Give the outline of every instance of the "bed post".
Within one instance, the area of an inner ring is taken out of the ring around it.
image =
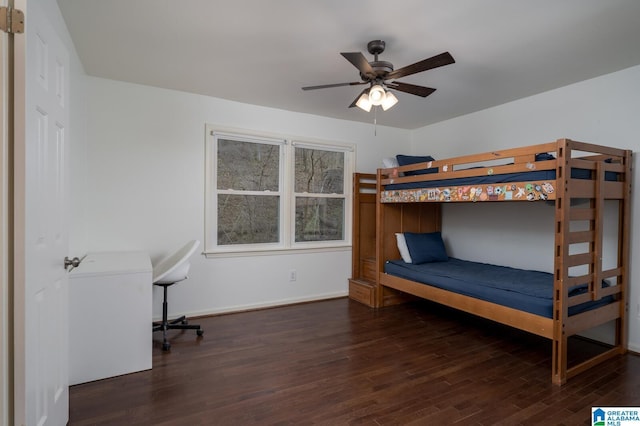
[[[620,346],[620,353],[627,352],[628,334],[627,328],[628,324],[628,316],[629,295],[628,290],[630,258],[629,257],[631,214],[630,210],[632,189],[631,187],[633,166],[632,150],[626,150],[624,157],[624,194],[619,209],[618,230],[618,265],[622,265],[622,272],[618,285],[622,285],[621,297],[624,303],[621,304],[619,317],[616,321],[616,344]]]
[[[571,157],[570,148],[567,139],[558,139],[557,144],[556,194],[555,209],[555,232],[554,257],[553,328],[552,371],[552,382],[557,385],[565,384],[567,377],[567,338],[565,328],[567,317],[567,294],[564,290],[564,283],[568,278],[568,267],[566,263],[569,247],[568,241],[570,200],[568,197],[566,183],[570,176],[570,170],[567,163]]]
[[[380,275],[383,270],[384,255],[383,251],[384,243],[383,227],[384,219],[383,215],[384,211],[380,196],[382,192],[381,177],[381,170],[378,168],[376,176],[376,263],[375,267],[376,279],[375,294],[374,298],[376,307],[378,308],[384,306],[384,290],[380,283]]]

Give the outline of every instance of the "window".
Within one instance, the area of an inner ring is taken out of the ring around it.
[[[315,249],[350,245],[350,196],[353,165],[353,145],[329,144],[222,131],[207,126],[206,236],[205,241],[207,253],[241,253],[261,251]]]
[[[345,240],[344,230],[345,206],[345,175],[344,171],[345,153],[331,150],[309,148],[302,146],[294,146],[294,168],[295,228],[295,242],[312,241],[340,241]]]
[[[281,187],[280,170],[281,144],[264,141],[242,140],[222,136],[217,139],[216,173],[217,183],[217,245],[228,245],[277,243],[279,239],[279,216],[281,200],[280,185]]]

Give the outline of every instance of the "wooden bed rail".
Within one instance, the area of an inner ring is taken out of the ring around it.
[[[568,168],[572,167],[594,170],[600,163],[608,171],[621,173],[625,171],[625,150],[563,139],[554,142],[518,148],[508,149],[419,163],[392,168],[380,169],[381,181],[382,185],[402,183],[423,182],[434,180],[481,176],[488,173],[497,175],[510,173],[525,172],[535,170],[553,170],[564,165]],[[556,156],[556,160],[535,161],[535,154],[548,153]],[[413,172],[426,169],[437,169],[436,173],[402,176],[407,172]],[[559,164],[558,159],[561,155],[566,164]],[[569,151],[569,156],[564,155],[565,150]],[[570,157],[575,153],[576,157]]]
[[[465,167],[479,163],[501,161],[498,165],[503,164],[508,161],[517,164],[525,164],[529,162],[533,162],[536,154],[551,152],[555,152],[557,147],[556,143],[546,143],[544,144],[534,145],[521,148],[498,150],[490,152],[448,158],[445,160],[437,160],[392,168],[382,169],[382,174],[390,176],[394,174],[394,169],[400,172],[413,171],[432,168],[439,168],[438,172],[450,173]]]

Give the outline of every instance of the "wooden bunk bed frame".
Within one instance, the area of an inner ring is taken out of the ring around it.
[[[370,229],[372,218],[371,174],[355,174],[354,179],[354,244],[353,275],[350,281],[350,293],[353,298],[374,307],[380,307],[401,302],[407,294],[430,300],[547,338],[552,340],[552,383],[562,385],[569,378],[613,357],[626,352],[627,334],[629,240],[632,151],[562,139],[550,143],[465,156],[376,171],[375,232]],[[520,201],[554,201],[555,216],[553,318],[548,318],[386,274],[383,269],[385,260],[400,258],[394,234],[401,232],[432,232],[441,230],[441,203],[447,202]],[[468,187],[447,186],[433,189],[385,190],[385,186],[390,184],[530,171],[535,170],[555,170],[555,180],[509,182],[509,188],[527,187],[531,192],[516,197],[514,192],[496,194],[491,191],[497,184],[474,185],[483,189],[471,195]],[[615,342],[606,351],[569,368],[567,361],[568,337],[611,321],[615,323]],[[617,265],[613,269],[602,270],[605,199],[618,202]],[[568,307],[592,300],[598,300],[613,295],[615,302],[575,315],[568,316]],[[569,299],[569,287],[588,282],[588,293]],[[589,179],[573,179],[570,174],[573,168],[591,171]],[[437,173],[408,176],[402,176],[408,171],[437,168]],[[556,158],[535,162],[537,153],[552,153]],[[363,277],[363,265],[375,264],[375,271],[369,271]],[[616,181],[605,180],[605,173],[617,173]],[[581,230],[571,230],[571,222],[582,222]],[[574,276],[576,268],[590,271],[583,276]],[[510,164],[492,165],[495,160],[510,160]],[[490,166],[483,168],[467,168],[487,162]],[[599,285],[605,278],[613,285],[606,287]],[[375,254],[370,251],[371,239],[375,240]],[[572,245],[580,245],[580,250],[569,250]],[[581,200],[574,206],[571,200]]]

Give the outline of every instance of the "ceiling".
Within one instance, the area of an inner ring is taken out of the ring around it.
[[[377,124],[408,129],[417,128],[640,64],[640,0],[400,0],[393,2],[386,0],[208,0],[57,0],[85,70],[89,75],[194,93],[251,104],[354,121],[373,122],[374,113],[348,107],[365,86],[349,86],[310,91],[300,90],[304,86],[360,81],[357,69],[341,56],[340,52],[363,52],[368,60],[374,60],[365,47],[369,41],[379,39],[386,41],[386,49],[378,59],[392,62],[396,69],[446,51],[452,54],[457,63],[403,78],[398,81],[437,88],[433,94],[425,98],[397,92],[399,103],[387,112],[376,112]]]

